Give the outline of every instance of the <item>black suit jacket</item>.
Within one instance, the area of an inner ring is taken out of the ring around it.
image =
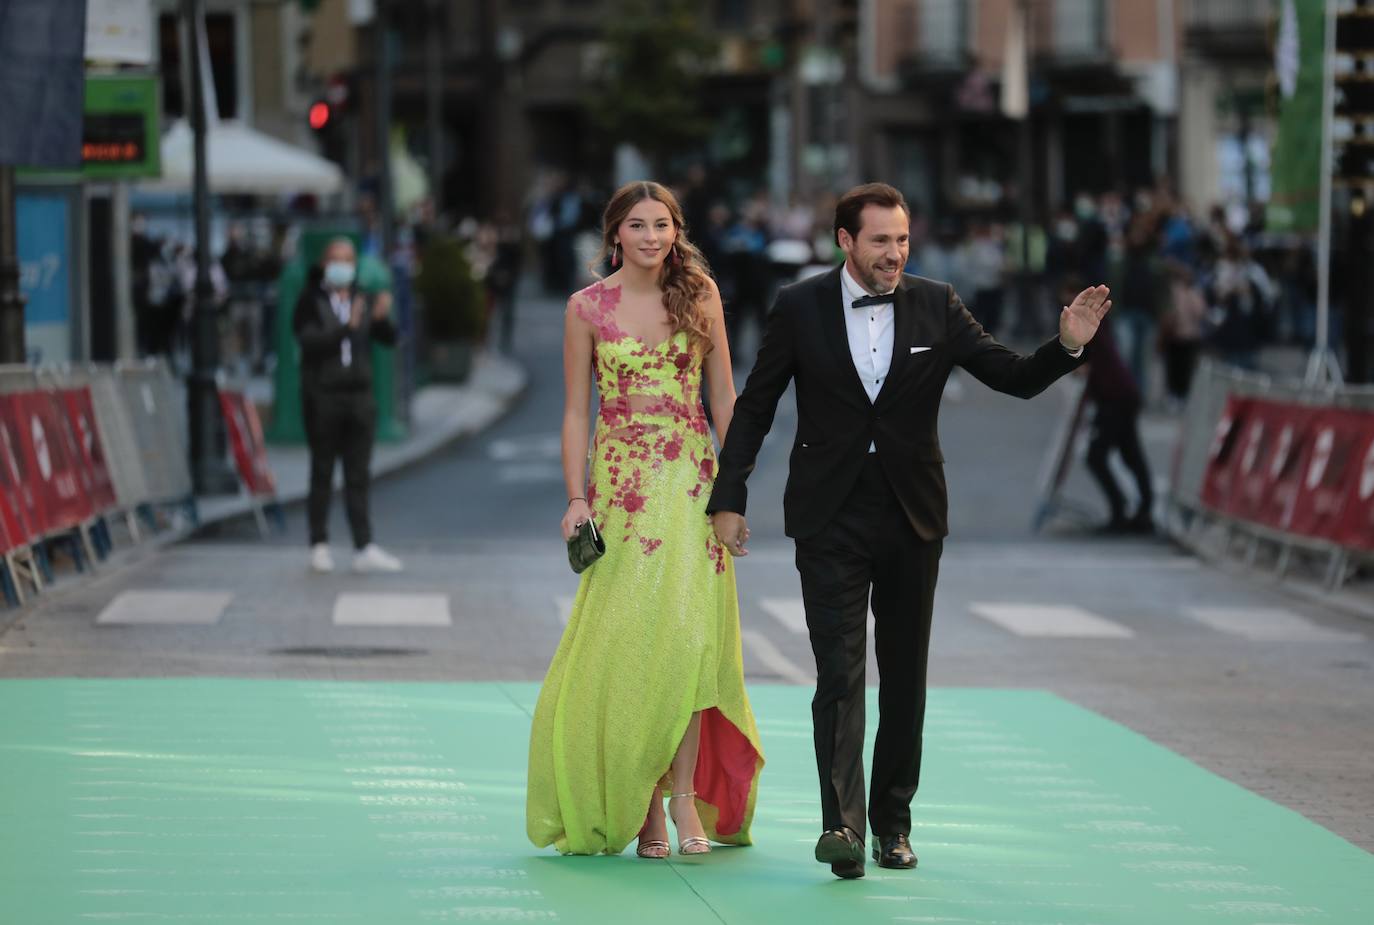
[[[889,373],[874,403],[864,391],[850,353],[843,311],[840,266],[831,272],[782,288],[770,315],[757,361],[736,403],[708,509],[746,513],[746,481],[787,384],[795,379],[798,420],[784,502],[786,534],[803,539],[821,531],[836,514],[856,482],[872,442],[885,472],[915,531],[926,541],[947,535],[947,494],[937,428],[938,413],[945,382],[956,364],[993,389],[1023,398],[1035,396],[1083,361],[1070,355],[1055,337],[1029,356],[1019,355],[995,341],[971,315],[950,285],[904,274],[894,298],[894,347]],[[931,348],[913,354],[911,347]]]
[[[370,343],[374,341],[390,347],[397,342],[397,330],[389,317],[380,321],[373,321],[371,315],[372,296],[365,295],[367,309],[358,328],[354,329],[340,321],[333,308],[328,291],[323,286],[317,273],[312,273],[298,299],[293,316],[293,330],[301,347],[301,373],[303,386],[308,390],[323,391],[358,391],[370,388],[372,379]],[[351,364],[346,367],[341,363],[342,344],[345,339],[351,340]],[[350,305],[359,292],[355,286],[349,289]]]

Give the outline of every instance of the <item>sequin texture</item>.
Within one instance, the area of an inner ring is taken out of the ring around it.
[[[587,497],[592,513],[607,542],[607,553],[582,575],[571,616],[542,688],[532,725],[527,805],[527,834],[537,846],[553,845],[562,853],[618,853],[635,838],[643,822],[653,788],[667,770],[693,711],[703,711],[701,753],[694,786],[677,787],[697,790],[699,814],[713,840],[747,845],[763,752],[744,688],[733,561],[714,537],[705,510],[715,469],[715,451],[701,401],[702,361],[681,331],[652,346],[621,331],[614,318],[620,290],[597,283],[573,297],[569,306],[596,329],[594,367],[600,404],[592,449]]]

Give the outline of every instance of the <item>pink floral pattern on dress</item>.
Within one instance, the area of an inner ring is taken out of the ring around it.
[[[649,525],[664,523],[653,516],[658,484],[671,484],[704,513],[715,470],[715,452],[701,400],[702,359],[681,331],[652,346],[625,332],[616,321],[621,290],[598,281],[570,299],[570,309],[595,329],[594,368],[600,402],[587,495],[593,514],[605,521],[604,514],[611,508],[624,515],[621,543],[637,542],[643,555],[652,556],[663,544],[664,537],[652,535]],[[718,574],[725,573],[725,553],[712,534],[708,537],[706,553]],[[680,467],[690,466],[690,488],[681,489]]]

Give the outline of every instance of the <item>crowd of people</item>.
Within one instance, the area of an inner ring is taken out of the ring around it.
[[[1026,235],[1009,207],[958,217],[933,217],[913,208],[908,272],[951,283],[984,327],[999,337],[1025,344],[1048,337],[1058,323],[1058,292],[1066,279],[1106,280],[1118,298],[1114,335],[1136,385],[1150,402],[1176,406],[1186,397],[1197,362],[1205,352],[1243,368],[1255,368],[1261,346],[1277,343],[1310,344],[1315,330],[1315,268],[1310,248],[1266,237],[1258,212],[1217,207],[1204,216],[1194,215],[1170,190],[1161,188],[1095,195],[1081,193]],[[834,212],[833,196],[779,204],[765,190],[725,197],[700,167],[693,167],[674,188],[683,206],[689,235],[707,259],[721,291],[733,344],[749,326],[760,327],[779,287],[838,260],[828,216]],[[538,255],[542,285],[548,294],[567,293],[586,278],[578,238],[599,224],[593,193],[556,174],[537,186],[527,209],[525,231]]]

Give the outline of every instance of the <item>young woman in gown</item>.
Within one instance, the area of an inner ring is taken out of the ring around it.
[[[680,854],[708,853],[711,842],[747,845],[763,757],[744,685],[733,560],[716,540],[705,511],[715,472],[715,449],[700,395],[705,374],[717,437],[724,442],[736,398],[720,297],[699,252],[684,234],[682,210],[671,192],[655,182],[635,182],[616,191],[603,214],[603,258],[609,256],[614,272],[569,298],[564,337],[565,406],[562,430],[562,462],[569,502],[561,527],[565,540],[590,518],[606,543],[606,553],[583,573],[570,619],[543,684],[532,724],[527,797],[527,834],[534,843],[568,854],[620,853],[636,837],[639,857],[664,858],[670,853],[666,820],[673,818]],[[588,454],[592,379],[599,397],[595,434]]]

